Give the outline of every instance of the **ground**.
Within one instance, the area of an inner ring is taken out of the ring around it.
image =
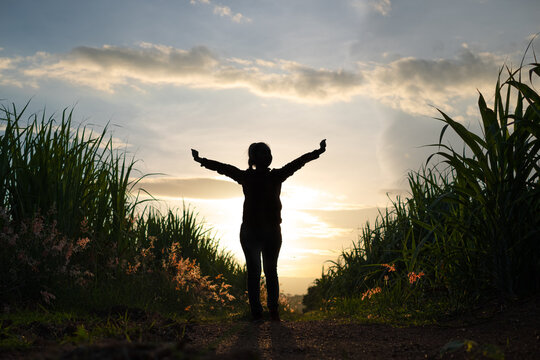
[[[246,320],[237,320],[207,323],[181,323],[155,315],[131,313],[131,318],[142,324],[151,324],[128,336],[111,336],[88,342],[80,341],[65,341],[76,337],[78,324],[56,325],[37,323],[24,330],[28,337],[34,336],[34,343],[29,349],[0,352],[0,358],[11,359],[180,359],[414,359],[475,359],[479,358],[508,359],[540,359],[540,306],[537,298],[503,310],[491,311],[481,316],[462,316],[433,325],[421,326],[399,326],[351,321],[347,319],[297,320],[278,323],[268,321],[253,323]],[[64,337],[62,344],[55,340],[59,334],[71,331],[74,335]],[[116,328],[122,328],[122,323],[116,323]],[[449,351],[442,350],[446,344]],[[461,341],[448,344],[456,339]]]

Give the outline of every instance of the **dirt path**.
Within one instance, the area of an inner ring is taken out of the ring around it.
[[[128,342],[122,337],[103,339],[88,345],[61,344],[56,340],[48,339],[49,333],[60,330],[54,327],[38,326],[42,331],[32,328],[31,336],[41,334],[29,350],[0,353],[0,359],[246,359],[440,359],[440,352],[444,345],[453,340],[472,340],[470,353],[466,353],[463,347],[454,352],[445,354],[442,359],[478,359],[482,358],[503,359],[540,359],[540,305],[538,299],[504,311],[487,314],[481,320],[477,317],[462,317],[441,325],[397,327],[389,325],[358,323],[342,320],[294,321],[252,323],[247,321],[234,321],[215,323],[199,323],[181,324],[165,318],[148,317],[145,313],[141,314],[140,324],[153,323],[152,330],[140,334],[139,340]]]
[[[472,349],[476,356],[486,351],[493,356],[504,354],[506,359],[540,359],[540,323],[523,326],[518,321],[495,325],[489,322],[472,326],[454,328],[433,326],[396,328],[388,325],[345,323],[326,321],[289,322],[275,323],[267,322],[258,325],[249,323],[196,325],[191,330],[191,340],[188,347],[199,349],[207,349],[206,355],[212,354],[217,358],[240,359],[413,359],[439,358],[440,349],[451,340],[464,339],[473,340],[479,344]],[[462,358],[473,357],[472,353],[466,355],[463,349],[442,358]]]
[[[452,340],[472,340],[470,351],[466,352],[464,346],[454,352],[448,352],[443,355],[443,359],[457,358],[540,359],[540,306],[538,298],[504,311],[479,311],[476,316],[463,317],[449,321],[441,325],[398,327],[378,324],[366,324],[332,320],[283,322],[279,323],[266,322],[259,324],[240,322],[225,324],[194,324],[189,330],[187,348],[202,350],[210,357],[235,359],[427,359],[441,358],[441,349]]]

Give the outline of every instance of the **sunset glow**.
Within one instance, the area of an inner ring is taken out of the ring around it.
[[[264,141],[272,148],[272,167],[279,168],[299,156],[317,148],[321,139],[327,139],[327,152],[305,166],[284,183],[282,190],[283,243],[278,265],[284,291],[301,294],[326,264],[356,240],[360,228],[398,195],[406,195],[406,172],[420,168],[431,150],[421,146],[437,142],[441,126],[436,108],[442,109],[473,130],[479,121],[475,108],[479,90],[485,93],[488,102],[492,102],[493,84],[503,63],[515,69],[530,39],[539,31],[540,1],[471,0],[458,2],[369,0],[325,1],[230,1],[196,0],[151,2],[140,0],[70,2],[61,0],[47,1],[9,1],[3,4],[0,20],[0,94],[4,106],[13,102],[22,107],[29,99],[31,111],[58,111],[74,105],[74,122],[86,124],[98,132],[108,124],[117,146],[140,160],[136,165],[141,174],[156,174],[142,180],[139,186],[160,199],[159,208],[181,208],[185,202],[203,218],[223,248],[232,251],[240,262],[244,261],[239,239],[243,198],[241,186],[194,163],[189,149],[196,149],[205,157],[247,169],[247,148],[251,142]],[[286,278],[302,278],[301,285]]]

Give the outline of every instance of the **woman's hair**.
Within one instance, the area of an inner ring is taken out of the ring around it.
[[[255,168],[263,169],[268,168],[272,161],[272,157],[270,147],[266,144],[262,142],[253,143],[249,146],[248,153],[249,157],[248,162],[249,168]]]

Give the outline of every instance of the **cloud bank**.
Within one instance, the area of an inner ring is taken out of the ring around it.
[[[30,78],[54,78],[112,93],[117,87],[125,85],[138,86],[142,84],[183,86],[220,89],[231,88],[245,88],[258,95],[284,98],[304,102],[322,103],[347,100],[357,93],[362,81],[362,75],[342,70],[314,69],[294,62],[282,60],[272,61],[256,61],[237,59],[222,59],[207,48],[201,46],[186,50],[159,45],[144,43],[136,48],[105,46],[101,48],[79,47],[66,54],[59,55],[40,53],[28,59],[28,67],[22,70],[23,74]]]
[[[307,209],[302,211],[315,216],[325,223],[330,227],[346,229],[354,226],[358,227],[363,226],[368,222],[373,225],[380,212],[384,212],[384,208],[371,207],[373,208],[353,209],[338,209],[334,210],[314,209]]]
[[[448,111],[453,101],[458,101],[476,94],[475,90],[489,88],[494,85],[499,69],[503,62],[499,57],[489,53],[476,54],[467,48],[463,48],[460,54],[454,59],[448,59],[428,60],[409,57],[396,60],[386,65],[378,65],[369,71],[369,87],[371,91],[371,96],[386,104],[412,114],[421,114],[426,112],[430,104]]]
[[[454,59],[434,59],[403,58],[384,64],[360,64],[355,70],[315,68],[292,61],[258,59],[222,58],[206,47],[200,46],[187,50],[142,42],[138,47],[104,46],[100,48],[92,47],[78,47],[66,54],[37,53],[24,59],[0,58],[0,81],[10,79],[2,72],[18,70],[18,75],[33,83],[40,79],[51,78],[94,88],[101,91],[112,93],[123,86],[138,87],[168,85],[186,87],[220,89],[243,88],[259,96],[280,98],[303,103],[322,104],[341,101],[349,101],[357,95],[373,98],[387,105],[411,114],[432,114],[431,104],[448,111],[453,102],[476,96],[476,89],[492,86],[502,61],[499,57],[489,53],[476,53],[465,47]]]
[[[209,178],[160,178],[156,179],[144,179],[137,184],[137,188],[143,189],[152,195],[156,197],[186,198],[197,199],[223,199],[234,198],[243,196],[242,191],[240,186],[234,182]]]

